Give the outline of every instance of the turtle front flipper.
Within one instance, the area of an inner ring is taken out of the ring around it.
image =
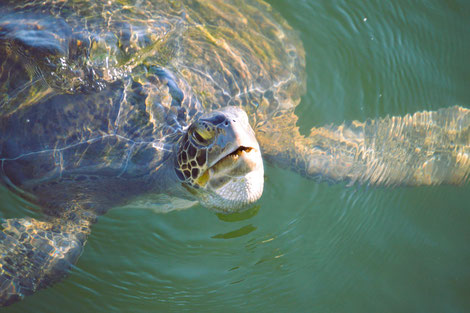
[[[64,220],[63,218],[53,218],[47,221],[39,221],[32,218],[10,219],[4,220],[1,226],[0,237],[0,306],[6,306],[20,300],[24,297],[61,280],[72,266],[78,260],[90,230],[90,221],[83,219],[77,220],[75,214],[75,219]]]
[[[378,185],[417,185],[462,184],[469,181],[470,175],[470,110],[456,106],[432,112],[426,111],[400,117],[388,117],[381,119],[367,121],[363,123],[355,121],[336,126],[333,125],[312,129],[309,137],[302,136],[295,125],[297,117],[293,114],[276,118],[257,130],[258,138],[266,159],[275,165],[294,170],[306,177],[324,179],[336,182],[341,181],[367,183]]]

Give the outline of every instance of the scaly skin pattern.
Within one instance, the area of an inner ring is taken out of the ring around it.
[[[9,219],[1,223],[0,242],[0,304],[9,305],[36,291],[60,280],[65,276],[70,268],[78,259],[82,251],[89,233],[91,224],[94,218],[93,214],[88,211],[83,211],[79,207],[69,208],[67,215],[59,218],[49,218],[45,221],[39,221],[33,218]]]
[[[312,129],[308,137],[302,136],[296,127],[292,126],[298,118],[293,115],[285,115],[267,123],[257,130],[257,137],[262,147],[265,159],[279,166],[292,169],[309,178],[316,178],[334,182],[365,183],[388,186],[401,185],[424,185],[453,184],[458,185],[468,182],[470,174],[470,110],[456,106],[432,112],[419,112],[401,117],[391,117],[363,122],[352,121],[338,126],[332,125]]]

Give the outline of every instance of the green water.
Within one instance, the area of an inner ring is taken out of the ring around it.
[[[386,189],[361,186],[330,185],[306,180],[290,172],[266,167],[265,192],[258,205],[243,215],[221,218],[201,207],[160,215],[148,210],[115,210],[102,217],[93,229],[84,253],[68,279],[2,311],[9,312],[394,312],[470,312],[470,186],[458,187],[448,186]],[[287,1],[277,0],[270,2],[299,33],[306,49],[308,90],[297,110],[302,131],[307,132],[310,127],[356,119],[361,120],[392,114],[397,115],[459,104],[470,108],[470,1]],[[1,189],[2,216],[10,217],[28,213],[28,205]]]

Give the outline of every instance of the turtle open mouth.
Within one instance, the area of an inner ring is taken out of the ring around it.
[[[255,148],[243,146],[239,146],[237,149],[221,158],[206,170],[202,174],[196,181],[197,184],[201,186],[205,186],[208,181],[211,177],[223,175],[229,172],[235,175],[244,175],[249,172],[256,168],[257,164],[256,160],[252,155],[251,151],[256,151]]]
[[[212,166],[210,168],[216,171],[229,167],[236,163],[241,157],[245,156],[253,150],[254,148],[242,146],[240,146],[232,152],[227,155],[223,157],[219,160]]]
[[[226,158],[232,158],[236,159],[245,152],[248,153],[252,150],[254,149],[250,147],[240,146],[234,151],[229,154],[220,160],[219,161],[219,162]]]

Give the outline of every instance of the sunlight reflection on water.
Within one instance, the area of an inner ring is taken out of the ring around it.
[[[115,210],[102,217],[93,230],[81,259],[67,280],[5,310],[9,312],[147,312],[152,311],[207,312],[399,312],[403,311],[460,312],[470,310],[468,292],[470,248],[467,241],[470,236],[470,188],[450,186],[388,189],[359,186],[330,185],[306,180],[294,174],[267,166],[265,193],[256,206],[237,216],[218,216],[199,206],[186,211],[158,215],[147,210]],[[399,115],[458,104],[470,107],[468,19],[469,4],[461,2],[446,3],[433,0],[428,3],[400,1],[273,1],[272,4],[300,35],[306,50],[308,87],[297,112],[300,117],[300,129],[306,133],[313,126],[392,115]],[[0,189],[3,217],[32,215],[26,204]]]

